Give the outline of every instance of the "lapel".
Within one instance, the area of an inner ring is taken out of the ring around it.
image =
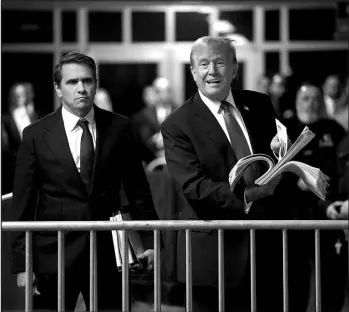
[[[64,126],[62,115],[62,105],[54,114],[52,118],[48,124],[47,122],[45,128],[46,132],[45,139],[46,143],[49,147],[61,165],[67,175],[71,177],[84,194],[86,197],[87,192],[77,168],[71,153],[69,145]]]
[[[203,131],[214,143],[217,147],[218,150],[223,151],[224,160],[228,168],[230,169],[236,164],[237,160],[229,141],[220,125],[209,109],[204,103],[201,99],[199,93],[194,96],[193,103],[194,115],[199,119],[199,123],[197,124],[201,126],[200,131]]]

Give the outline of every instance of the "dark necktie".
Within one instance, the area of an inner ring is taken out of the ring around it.
[[[247,141],[241,128],[239,124],[233,114],[231,104],[225,101],[222,101],[220,106],[219,113],[222,113],[225,123],[230,139],[231,145],[235,155],[238,160],[242,158],[251,154]],[[254,166],[250,165],[245,171],[243,175],[246,185],[253,184],[256,178],[256,174]]]
[[[90,182],[92,174],[93,169],[94,157],[94,149],[92,136],[88,128],[88,121],[82,117],[77,123],[83,130],[81,139],[80,154],[80,173],[82,180],[86,187],[88,192],[90,188]]]

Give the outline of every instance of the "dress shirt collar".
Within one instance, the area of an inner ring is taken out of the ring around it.
[[[199,94],[202,100],[214,115],[218,114],[220,108],[221,102],[222,101],[213,101],[205,96],[199,89]],[[224,100],[234,106],[236,109],[236,107],[232,94],[231,89],[226,99]]]
[[[62,107],[62,116],[66,130],[70,132],[76,129],[77,123],[81,118],[75,115],[70,112],[63,106]],[[93,105],[91,109],[89,112],[84,118],[88,121],[90,125],[94,128],[96,127],[95,123],[94,112],[94,108]]]

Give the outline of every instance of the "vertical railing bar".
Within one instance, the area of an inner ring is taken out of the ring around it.
[[[93,229],[90,232],[90,269],[89,267],[90,273],[90,310],[92,311],[96,311],[96,290],[95,292],[96,286],[96,277],[95,273],[96,259],[95,257],[96,253],[96,233]]]
[[[186,312],[192,312],[192,262],[191,243],[191,231],[190,229],[186,229]]]
[[[287,312],[289,311],[289,303],[288,299],[289,299],[288,279],[288,240],[287,229],[283,229],[282,231],[283,249],[283,302],[284,306],[282,311]]]
[[[64,311],[65,311],[65,255],[64,238],[64,234],[62,230],[59,230],[58,233],[58,310],[59,312]]]
[[[251,292],[251,312],[256,312],[256,278],[255,259],[255,229],[250,229],[250,272]]]
[[[316,312],[320,312],[321,310],[321,271],[320,264],[321,266],[320,259],[320,231],[319,229],[315,229],[315,297],[316,301],[315,304],[315,308]]]
[[[154,250],[155,248],[154,257],[154,308],[154,312],[161,312],[161,284],[160,279],[161,275],[160,256],[160,232],[157,228],[154,231]]]
[[[129,312],[129,269],[128,250],[128,241],[127,236],[128,238],[127,232],[124,230],[121,231],[122,253],[122,312]]]
[[[95,232],[95,237],[94,241],[95,241],[94,247],[95,246],[93,250],[94,250],[93,255],[94,263],[93,267],[94,283],[93,282],[94,288],[93,286],[94,292],[94,309],[93,311],[97,312],[98,310],[98,297],[97,293],[98,289],[98,285],[97,280],[98,280],[97,269],[97,265],[98,261],[97,256],[97,232]]]
[[[224,230],[222,229],[218,229],[218,268],[219,288],[219,312],[224,312],[225,310],[225,297],[224,276]]]
[[[25,258],[26,274],[26,278],[25,299],[25,311],[27,312],[32,311],[33,303],[33,272],[32,251],[32,233],[31,231],[27,231],[25,232],[26,242],[26,253]]]

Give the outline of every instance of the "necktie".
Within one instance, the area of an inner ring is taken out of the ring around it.
[[[82,180],[86,187],[88,192],[90,187],[90,182],[92,174],[94,159],[94,149],[92,136],[88,128],[88,121],[83,118],[79,120],[77,124],[83,129],[83,133],[81,138],[80,153],[80,173]]]
[[[219,113],[222,113],[229,136],[232,148],[238,160],[242,158],[251,154],[247,141],[241,128],[233,114],[231,110],[231,104],[225,101],[222,101],[220,106]],[[246,169],[243,175],[244,180],[247,185],[253,184],[256,178],[256,173],[253,164]]]

